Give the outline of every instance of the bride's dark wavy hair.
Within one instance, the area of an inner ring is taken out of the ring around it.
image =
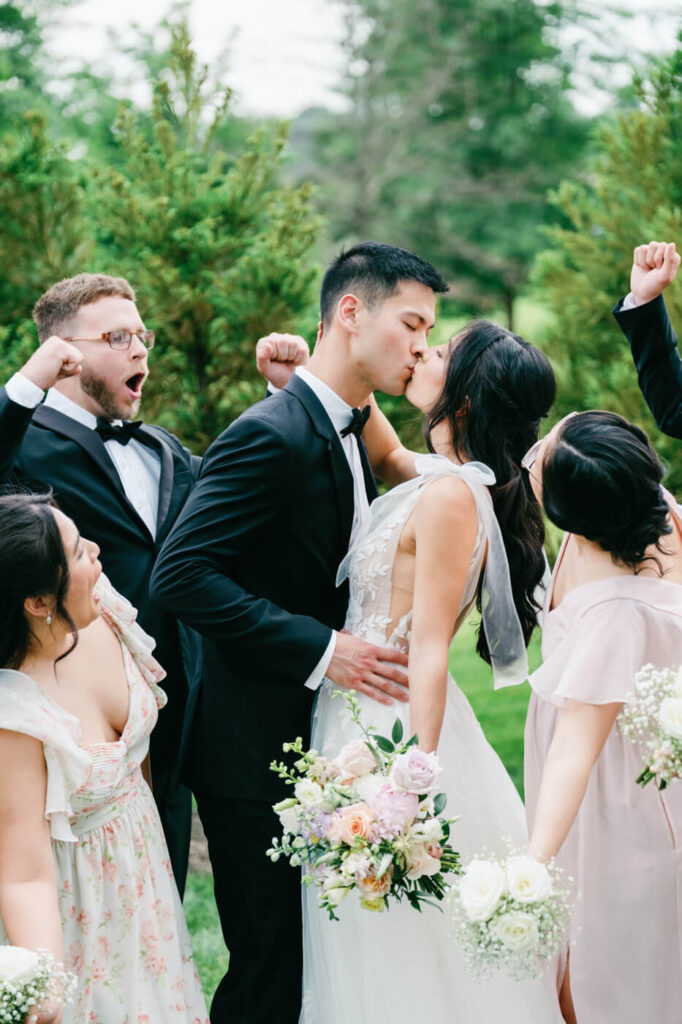
[[[533,493],[528,476],[521,468],[521,459],[537,439],[541,420],[548,414],[556,395],[556,383],[553,370],[545,355],[527,341],[495,323],[479,319],[470,323],[452,339],[443,391],[426,417],[424,431],[429,449],[433,451],[429,435],[440,422],[449,423],[455,453],[459,459],[481,461],[494,471],[496,482],[490,489],[494,509],[501,531],[509,564],[513,598],[527,646],[537,622],[538,603],[534,596],[546,570],[543,546],[545,533],[541,508]],[[490,664],[490,654],[484,631],[479,630],[477,653]],[[479,585],[477,608],[481,609],[481,589]]]

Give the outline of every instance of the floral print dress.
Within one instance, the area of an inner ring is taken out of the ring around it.
[[[157,685],[165,674],[151,654],[154,643],[135,622],[136,611],[102,576],[97,584],[101,613],[121,643],[129,690],[129,718],[119,741],[83,746],[80,721],[48,697],[28,675],[10,670],[0,670],[0,727],[38,738],[43,744],[47,770],[46,816],[50,824],[64,939],[64,964],[79,977],[75,1001],[64,1009],[63,1024],[208,1024],[208,1017],[193,960],[189,938],[156,805],[139,766],[148,752],[149,737],[167,697]],[[0,943],[8,941],[0,921]]]

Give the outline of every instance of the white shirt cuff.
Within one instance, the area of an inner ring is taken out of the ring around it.
[[[630,292],[623,300],[620,310],[620,312],[626,311],[637,307],[638,304],[635,300],[632,292]]]
[[[332,636],[324,653],[305,683],[305,687],[314,691],[318,689],[324,678],[327,669],[335,651],[336,639],[336,632],[332,632]]]
[[[26,408],[34,408],[38,406],[43,398],[45,392],[41,389],[20,372],[16,372],[10,379],[5,386],[6,393],[10,400],[15,403]]]

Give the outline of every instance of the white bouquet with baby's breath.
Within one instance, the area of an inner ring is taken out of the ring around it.
[[[476,979],[489,977],[495,969],[502,969],[516,979],[535,977],[541,973],[547,962],[559,949],[565,937],[571,910],[570,889],[562,882],[560,870],[554,862],[544,864],[525,854],[513,854],[501,859],[475,858],[468,864],[449,897],[453,936],[462,946],[470,973]]]
[[[45,1009],[51,1000],[57,1000],[61,1003],[68,1003],[73,996],[77,983],[74,975],[66,972],[55,961],[53,956],[44,950],[34,951],[15,946],[0,946],[0,1024],[22,1024],[33,1017],[37,1020],[40,1009]]]
[[[682,667],[657,670],[650,664],[643,667],[635,678],[635,689],[631,699],[624,705],[618,720],[624,734],[641,750],[645,766],[635,782],[644,786],[654,779],[658,788],[663,791],[672,780],[682,778]]]

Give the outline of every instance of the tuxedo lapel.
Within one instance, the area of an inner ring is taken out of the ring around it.
[[[77,443],[90,457],[105,476],[128,511],[147,535],[151,536],[149,529],[128,499],[117,471],[112,460],[109,456],[102,440],[95,430],[91,429],[57,410],[43,404],[38,406],[33,416],[33,423],[50,430]]]
[[[163,437],[144,423],[139,430],[136,439],[141,443],[149,446],[159,455],[160,465],[159,496],[157,510],[157,527],[156,534],[157,542],[163,535],[163,529],[170,510],[175,481],[175,469],[173,456],[169,446]]]
[[[354,497],[353,476],[345,453],[338,434],[322,404],[312,390],[297,374],[293,374],[285,389],[295,395],[306,411],[316,434],[326,440],[337,497],[337,504],[342,523],[344,551],[347,548],[352,527],[354,511]]]

